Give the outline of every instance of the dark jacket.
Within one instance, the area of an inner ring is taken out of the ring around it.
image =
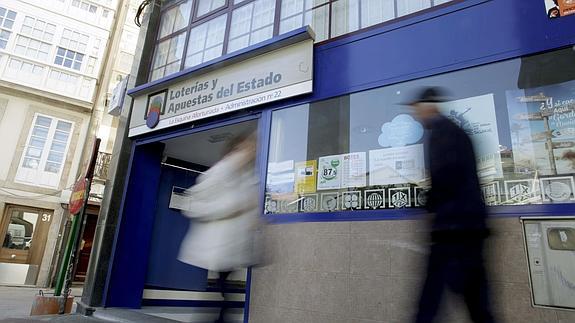
[[[442,234],[453,236],[483,237],[487,235],[486,224],[486,210],[481,191],[477,174],[476,161],[471,140],[463,130],[446,117],[439,115],[430,122],[429,127],[431,131],[427,155],[431,178],[431,188],[428,194],[428,201],[427,206],[430,212],[434,212],[435,216],[432,227],[432,234],[438,236]]]

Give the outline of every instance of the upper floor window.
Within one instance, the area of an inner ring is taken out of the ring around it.
[[[72,122],[40,114],[36,114],[31,128],[16,176],[16,181],[43,186],[54,187],[58,186],[69,144],[73,127]]]
[[[8,29],[12,29],[17,14],[15,11],[9,10],[3,7],[0,7],[0,27],[3,28]]]
[[[72,68],[78,70],[80,70],[84,55],[80,53],[60,47],[58,47],[54,63],[57,65],[61,65],[65,67]]]
[[[9,10],[3,7],[0,7],[0,49],[5,49],[9,40],[11,34],[11,30],[14,24],[15,19],[17,14],[15,11]]]
[[[84,11],[95,14],[96,12],[98,7],[95,5],[89,2],[77,0],[73,0],[72,2],[72,6],[75,7],[79,8]]]
[[[199,17],[203,16],[210,12],[214,11],[221,8],[226,5],[226,0],[199,0],[197,15]]]
[[[45,21],[28,16],[26,16],[21,29],[21,33],[35,38],[42,41],[51,42],[53,39],[56,29],[56,25],[49,23],[45,22]]]
[[[14,49],[14,52],[19,55],[22,55],[31,58],[44,61],[48,58],[51,46],[49,43],[43,42],[35,39],[20,35],[18,35]]]
[[[224,55],[264,41],[276,35],[282,34],[307,25],[311,26],[316,35],[316,41],[322,41],[432,7],[452,0],[266,0],[165,0],[161,12],[160,23],[150,76],[151,81],[158,79],[186,68],[195,66]]]
[[[69,29],[64,29],[60,43],[61,46],[71,50],[80,52],[85,53],[87,48],[87,45],[89,40],[89,36]]]

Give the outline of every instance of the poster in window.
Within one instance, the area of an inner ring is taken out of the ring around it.
[[[295,174],[295,189],[298,194],[315,193],[316,191],[316,178],[317,160],[308,160],[310,161],[299,162],[295,164],[296,173]]]
[[[425,172],[424,165],[424,153],[423,144],[410,145],[410,146],[386,148],[382,149],[369,151],[369,186],[384,185],[412,183],[414,184],[424,181]]]
[[[267,186],[266,190],[268,193],[281,194],[290,193],[294,192],[295,179],[294,166],[294,161],[292,160],[281,162],[273,162],[268,164],[267,182]]]
[[[365,187],[367,179],[366,172],[367,168],[366,163],[366,152],[356,152],[342,155],[342,159],[343,163],[341,181],[342,179],[341,187],[344,188]]]
[[[319,157],[319,161],[317,188],[318,190],[322,190],[337,189],[341,188],[341,181],[342,155],[334,155],[330,156]]]
[[[544,0],[547,12],[547,16],[552,19],[561,17],[569,15],[575,14],[575,0]]]
[[[473,143],[477,160],[478,175],[485,181],[495,178],[500,178],[503,176],[501,160],[499,149],[499,139],[496,119],[494,99],[493,94],[487,94],[485,95],[467,98],[448,102],[441,104],[440,109],[442,113],[459,126],[468,134]]]
[[[535,175],[548,175],[569,174],[575,172],[575,80],[548,86],[519,90],[506,91],[506,97],[508,109],[513,153],[513,158],[516,173]]]

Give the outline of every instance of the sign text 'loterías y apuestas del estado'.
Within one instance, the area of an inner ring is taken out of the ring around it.
[[[160,90],[135,96],[129,135],[134,136],[161,129],[237,110],[255,106],[310,92],[312,91],[312,74],[313,40],[309,39],[244,60],[195,77],[185,75],[181,76],[182,81],[174,83]]]

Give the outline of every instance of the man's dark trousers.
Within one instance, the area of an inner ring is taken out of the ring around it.
[[[428,262],[427,276],[421,295],[418,314],[416,319],[416,323],[432,322],[439,308],[444,290],[448,287],[452,292],[462,295],[468,309],[472,322],[484,322],[489,323],[494,322],[490,309],[488,298],[488,290],[483,262],[482,252],[484,239],[478,238],[465,241],[434,241],[431,247]]]

